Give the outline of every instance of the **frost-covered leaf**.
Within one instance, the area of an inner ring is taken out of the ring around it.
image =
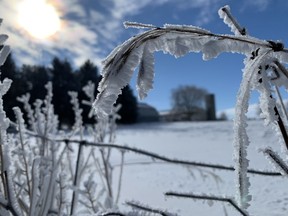
[[[148,91],[152,89],[153,88],[154,70],[154,58],[153,51],[152,53],[149,49],[149,43],[147,43],[144,48],[143,52],[143,56],[142,58],[139,66],[139,70],[137,80],[137,89],[139,94],[139,98],[142,99],[144,99],[147,95]]]
[[[225,35],[224,38],[216,38],[212,39],[204,45],[202,52],[203,52],[203,58],[204,60],[208,60],[216,57],[220,54],[226,52],[237,53],[242,54],[248,56],[250,56],[251,52],[259,48],[259,46],[264,45],[268,45],[268,43],[264,41],[260,41],[254,38],[250,37],[245,37],[245,39],[241,36],[235,36]],[[250,42],[245,42],[245,41],[249,41]]]
[[[10,87],[12,82],[12,80],[6,78],[1,82],[0,80],[0,95],[2,96],[6,94]]]
[[[0,66],[2,66],[6,60],[6,59],[8,56],[10,52],[10,47],[6,45],[1,49],[0,54]]]
[[[1,46],[8,38],[8,35],[2,34],[0,36],[0,42]]]
[[[113,104],[115,103],[118,96],[121,92],[122,88],[126,86],[130,80],[135,69],[140,61],[140,57],[143,51],[143,45],[131,51],[127,57],[127,58],[115,62],[111,62],[112,65],[108,66],[106,75],[99,84],[99,93],[96,100],[93,104],[95,110],[99,117],[104,117],[111,113]],[[112,66],[117,65],[115,68]],[[121,61],[125,61],[122,64]]]
[[[6,94],[10,87],[12,82],[12,80],[5,78],[2,83],[0,80],[0,136],[1,134],[0,138],[2,142],[6,142],[6,130],[8,129],[10,121],[9,120],[6,116],[6,112],[4,111],[3,104],[2,96]]]

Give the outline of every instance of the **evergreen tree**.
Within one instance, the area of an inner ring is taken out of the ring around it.
[[[43,66],[37,66],[23,65],[21,69],[21,73],[26,83],[28,92],[31,94],[30,101],[33,102],[37,99],[44,99],[47,93],[45,86],[51,79],[50,75],[49,77],[49,72],[47,68]]]
[[[23,76],[22,75],[17,68],[17,67],[11,53],[10,53],[7,58],[4,64],[0,67],[1,73],[1,80],[5,80],[3,79],[8,78],[13,81],[11,87],[7,93],[5,94],[3,98],[4,102],[4,108],[9,119],[13,120],[14,122],[15,118],[14,112],[12,109],[13,107],[22,105],[15,99],[25,93],[27,89],[27,85],[26,84],[23,80]]]
[[[77,91],[79,96],[79,101],[88,100],[82,89],[91,80],[95,85],[95,97],[97,94],[97,87],[100,81],[101,77],[99,74],[97,66],[88,60],[75,72],[74,72],[70,63],[66,60],[61,60],[58,58],[53,58],[50,69],[44,66],[34,65],[23,65],[20,70],[17,67],[10,53],[1,69],[1,74],[0,79],[8,78],[13,80],[12,86],[8,92],[3,98],[5,100],[4,107],[7,113],[7,115],[11,120],[15,120],[12,108],[16,106],[23,106],[17,100],[18,97],[29,92],[31,96],[29,102],[34,103],[36,99],[42,99],[46,96],[47,90],[44,88],[48,81],[52,81],[53,85],[53,101],[55,112],[59,117],[60,124],[72,125],[74,121],[74,113],[71,107],[68,91]],[[134,123],[137,119],[137,100],[129,86],[128,86],[123,89],[122,95],[118,98],[117,103],[121,103],[122,107],[119,112],[121,116],[120,123]],[[84,123],[94,123],[94,118],[88,118],[88,114],[91,108],[81,104],[81,108],[83,109],[83,119]]]
[[[90,60],[87,60],[84,64],[80,66],[79,70],[75,74],[79,89],[78,91],[78,95],[80,103],[84,100],[87,100],[87,97],[83,91],[83,87],[87,85],[88,81],[90,81],[94,83],[96,87],[95,90],[94,94],[96,97],[97,93],[97,87],[100,80],[100,77],[97,66],[93,64]],[[80,105],[83,110],[83,119],[84,123],[95,123],[95,119],[93,118],[89,118],[88,115],[91,109],[91,107],[86,106],[88,105],[82,105],[83,104]]]
[[[120,123],[130,124],[131,123],[135,123],[137,120],[137,113],[138,115],[137,106],[137,99],[133,94],[133,92],[129,85],[128,85],[122,90],[122,94],[118,97],[116,104],[119,104],[119,102],[122,106],[120,110],[119,111],[119,115],[121,116]]]
[[[63,61],[58,58],[54,58],[52,61],[52,67],[50,70],[52,78],[53,86],[53,101],[55,112],[59,117],[59,120],[61,124],[72,125],[74,120],[74,114],[72,110],[70,102],[70,98],[68,94],[68,91],[77,91],[77,83],[75,79],[71,65],[67,60],[63,60]]]
[[[12,80],[14,80],[17,75],[17,68],[12,56],[12,54],[10,53],[7,58],[5,62],[1,67],[1,76],[0,78],[2,82],[5,79],[3,78],[8,78]]]
[[[80,83],[81,87],[84,87],[86,84],[87,86],[88,81],[91,81],[97,85],[96,83],[98,83],[100,78],[99,74],[98,69],[90,60],[87,60],[84,64],[80,66],[79,70],[76,72],[76,76],[79,83]]]

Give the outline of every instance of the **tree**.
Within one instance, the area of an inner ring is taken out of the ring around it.
[[[225,112],[221,112],[219,117],[218,120],[225,121],[229,120],[228,119],[227,114]]]
[[[201,109],[205,109],[205,96],[207,95],[207,91],[205,89],[199,88],[195,86],[189,85],[191,86],[188,85],[184,86],[180,86],[172,91],[171,100],[172,98],[172,112],[176,114],[184,114],[187,118],[187,120],[190,120],[197,110]]]
[[[5,62],[1,67],[1,80],[2,82],[4,78],[8,78],[12,80],[14,80],[17,75],[17,68],[14,60],[11,53],[7,56],[7,58]]]
[[[51,79],[51,77],[48,70],[45,66],[41,66],[35,65],[34,66],[28,65],[23,65],[21,69],[21,73],[25,82],[27,86],[27,90],[30,94],[30,99],[32,103],[37,99],[44,99],[45,96],[47,92],[45,86]]]
[[[87,85],[88,81],[91,81],[96,84],[99,82],[100,78],[100,77],[97,66],[92,62],[89,60],[88,60],[84,62],[83,65],[80,66],[79,70],[76,71],[76,75],[77,79],[80,84],[81,88],[86,85]]]
[[[90,80],[96,87],[94,91],[94,95],[97,95],[97,87],[100,80],[100,77],[97,66],[90,61],[90,60],[86,60],[83,65],[80,66],[79,70],[77,70],[75,74],[76,78],[77,85],[78,91],[78,96],[80,103],[84,100],[88,99],[86,95],[83,91],[83,87],[87,85]],[[95,119],[93,118],[89,118],[88,115],[91,109],[92,108],[86,105],[80,104],[80,105],[83,110],[83,119],[84,123],[95,123]]]
[[[3,80],[4,78],[8,78],[12,80],[11,89],[3,96],[4,104],[4,108],[6,112],[8,117],[12,120],[15,120],[15,116],[13,111],[12,108],[21,104],[19,103],[18,103],[16,99],[17,97],[22,95],[23,94],[27,91],[27,86],[25,82],[24,80],[23,82],[23,76],[19,71],[16,65],[11,53],[10,53],[7,58],[5,62],[1,67],[1,75],[0,80]]]
[[[72,67],[70,63],[66,60],[63,60],[63,61],[58,58],[54,58],[52,61],[52,66],[50,70],[52,76],[53,90],[53,101],[55,112],[59,117],[59,121],[63,126],[63,124],[72,125],[74,117],[74,113],[73,113],[72,109],[68,109],[71,107],[70,100],[70,98],[68,94],[69,91],[77,91],[77,86],[74,74],[73,73]]]
[[[130,123],[135,123],[137,120],[137,99],[133,94],[133,92],[129,86],[128,84],[122,91],[122,93],[117,100],[116,104],[121,104],[121,109],[119,110],[119,114],[121,117],[122,118],[118,121],[121,123],[129,124]]]

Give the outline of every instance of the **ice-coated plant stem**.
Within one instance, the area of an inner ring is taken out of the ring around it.
[[[70,215],[74,215],[75,211],[77,207],[78,197],[79,176],[80,162],[82,154],[82,149],[83,145],[80,144],[79,147],[77,155],[76,163],[76,167],[75,172],[73,183],[74,188],[72,196],[71,207]]]
[[[266,148],[263,152],[267,157],[270,162],[276,167],[276,170],[280,170],[279,171],[282,175],[287,177],[288,175],[288,167],[284,160],[274,151],[270,148]]]
[[[115,144],[107,143],[97,143],[84,140],[80,141],[81,140],[70,139],[72,140],[65,140],[60,139],[62,140],[55,140],[55,142],[68,143],[75,144],[79,145],[81,142],[81,145],[86,146],[92,146],[102,148],[106,148],[117,149],[121,151],[128,151],[133,152],[137,154],[143,155],[162,161],[170,163],[188,166],[196,166],[206,168],[216,169],[230,171],[235,171],[235,168],[232,166],[228,166],[217,164],[212,164],[200,162],[190,161],[171,158],[164,156],[151,152],[141,149],[124,145]],[[281,176],[281,174],[277,172],[273,172],[257,170],[253,169],[248,169],[247,172],[251,174],[257,175],[270,176]]]
[[[144,211],[163,216],[178,216],[175,214],[169,213],[169,212],[154,208],[151,207],[140,203],[140,202],[127,201],[126,204],[127,205],[131,206],[133,208]]]
[[[245,216],[249,216],[249,214],[236,204],[236,203],[232,198],[228,198],[219,196],[199,194],[187,193],[168,192],[167,192],[166,191],[165,196],[170,196],[186,198],[195,199],[204,200],[213,201],[226,202],[232,205],[241,215]]]

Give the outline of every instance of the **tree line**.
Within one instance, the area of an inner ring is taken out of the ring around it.
[[[94,94],[97,95],[97,87],[101,79],[97,66],[89,60],[85,62],[78,68],[74,69],[71,64],[67,59],[63,60],[57,57],[52,59],[50,66],[36,65],[23,65],[20,67],[17,66],[11,54],[10,54],[1,69],[1,75],[0,79],[8,78],[13,80],[12,86],[7,94],[3,97],[4,103],[4,108],[8,117],[13,121],[15,118],[12,108],[16,106],[22,107],[21,103],[17,101],[17,97],[30,92],[30,104],[34,103],[36,99],[44,99],[46,92],[45,86],[49,81],[52,82],[53,88],[53,101],[55,112],[58,116],[61,125],[72,125],[74,120],[74,113],[71,106],[68,91],[73,91],[77,92],[81,108],[84,110],[82,114],[84,123],[94,123],[95,119],[87,117],[91,107],[82,104],[81,101],[88,99],[82,89],[91,80],[96,86]],[[133,93],[132,89],[127,85],[123,90],[122,94],[118,99],[116,103],[122,105],[119,114],[121,116],[120,123],[134,123],[137,119],[137,100]]]

